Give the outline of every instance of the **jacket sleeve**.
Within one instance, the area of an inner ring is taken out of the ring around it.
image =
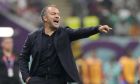
[[[98,26],[96,27],[82,28],[76,29],[72,29],[68,27],[65,28],[65,29],[69,35],[70,40],[73,41],[84,38],[86,38],[92,35],[99,33]]]
[[[32,40],[31,42],[31,37],[29,34],[28,37],[26,39],[21,52],[19,56],[19,63],[20,69],[24,83],[26,79],[26,78],[30,76],[29,73],[29,65],[31,50],[31,44]]]

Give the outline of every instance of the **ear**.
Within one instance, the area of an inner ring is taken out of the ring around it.
[[[43,16],[44,21],[47,21],[47,17],[45,16]]]

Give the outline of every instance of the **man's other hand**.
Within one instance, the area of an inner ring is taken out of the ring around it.
[[[26,84],[29,84],[29,82],[31,78],[32,77],[28,77],[26,80]]]

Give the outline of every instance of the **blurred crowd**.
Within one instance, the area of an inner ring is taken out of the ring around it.
[[[138,0],[72,0],[73,10],[72,15],[81,17],[90,16],[94,16],[92,15],[98,16],[99,20],[100,20],[100,24],[106,24],[110,25],[113,29],[114,31],[113,30],[112,34],[122,36],[132,36],[136,37],[136,36],[140,35],[140,10],[139,12],[140,5],[140,1]]]
[[[75,16],[80,18],[81,22],[82,25],[83,23],[83,18],[87,16],[94,16],[98,17],[99,21],[99,24],[106,24],[112,27],[113,29],[111,33],[112,34],[106,34],[109,35],[114,36],[129,37],[133,37],[137,39],[139,39],[140,33],[140,0],[69,0],[69,3],[72,9],[70,18],[71,17]],[[115,56],[109,59],[109,61],[105,61],[105,62],[97,56],[96,51],[91,51],[93,52],[89,56],[83,55],[76,59],[78,69],[84,84],[136,84],[137,80],[140,79],[140,56],[136,59],[133,58],[131,51],[127,50],[126,49],[126,53],[118,59]],[[19,67],[17,62],[18,56],[17,52],[15,52],[13,39],[11,38],[0,38],[0,42],[1,47],[0,52],[0,84],[21,84],[21,81],[19,75]],[[40,12],[44,6],[48,5],[48,1],[46,0],[0,0],[0,10],[2,10],[10,13],[28,22],[31,22],[34,26],[39,27],[41,26]],[[80,52],[76,52],[76,50],[80,50],[82,48],[78,47],[74,50],[77,54],[81,54]],[[80,45],[78,42],[77,43]]]
[[[133,58],[131,53],[129,52],[131,51],[128,51],[122,56],[117,60],[117,58],[116,57],[112,57],[109,61],[103,62],[102,61],[98,56],[97,56],[95,51],[92,51],[92,55],[91,53],[90,56],[87,57],[83,56],[81,57],[83,58],[77,59],[77,65],[82,78],[84,84],[137,84],[137,80],[139,79],[140,75],[140,59],[135,59]]]
[[[77,67],[79,71],[81,77],[84,84],[136,84],[138,79],[140,79],[140,57],[139,57],[136,59],[134,59],[132,55],[131,50],[126,50],[125,54],[119,57],[121,58],[114,57],[109,57],[111,58],[107,61],[103,61],[96,53],[97,53],[96,50],[91,50],[84,54],[76,52],[78,51],[76,49],[75,52],[75,53],[79,53],[76,55],[80,54],[80,56],[78,57],[76,57],[76,61]],[[17,59],[18,59],[18,54],[16,51],[15,53],[14,44],[13,38],[9,37],[5,37],[7,38],[1,38],[1,44],[0,42],[1,47],[0,52],[0,80],[1,84],[23,84],[21,83],[19,67]],[[75,49],[77,48],[79,49],[80,47],[75,47]]]
[[[10,13],[14,14],[19,17],[27,21],[27,22],[31,22],[33,25],[38,26],[41,24],[40,13],[43,8],[43,7],[47,5],[47,0],[0,0],[0,7],[2,8],[6,8],[4,9]]]
[[[113,29],[112,35],[126,36],[130,36],[137,37],[139,34],[140,36],[140,10],[139,12],[140,5],[140,1],[138,0],[70,0],[69,3],[72,9],[71,14],[71,16],[76,16],[82,18],[86,16],[97,16],[99,19],[100,24],[105,24],[110,25]],[[37,1],[31,0],[0,0],[0,4],[3,4],[4,8],[7,8],[8,10],[9,11],[24,19],[29,22],[32,22],[34,26],[40,27],[41,25],[40,13],[43,7],[47,5],[49,5],[48,4],[47,0],[35,0]],[[82,20],[81,18],[80,20]]]

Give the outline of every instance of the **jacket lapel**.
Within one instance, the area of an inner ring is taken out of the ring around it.
[[[59,38],[61,37],[60,33],[61,35],[61,29],[59,28],[56,33],[54,37],[54,45],[57,50],[58,46],[57,46],[59,42]]]
[[[37,40],[37,49],[39,53],[38,56],[42,55],[41,54],[41,51],[42,47],[41,49],[42,45],[42,33],[43,29],[42,27],[39,31],[39,34]]]

